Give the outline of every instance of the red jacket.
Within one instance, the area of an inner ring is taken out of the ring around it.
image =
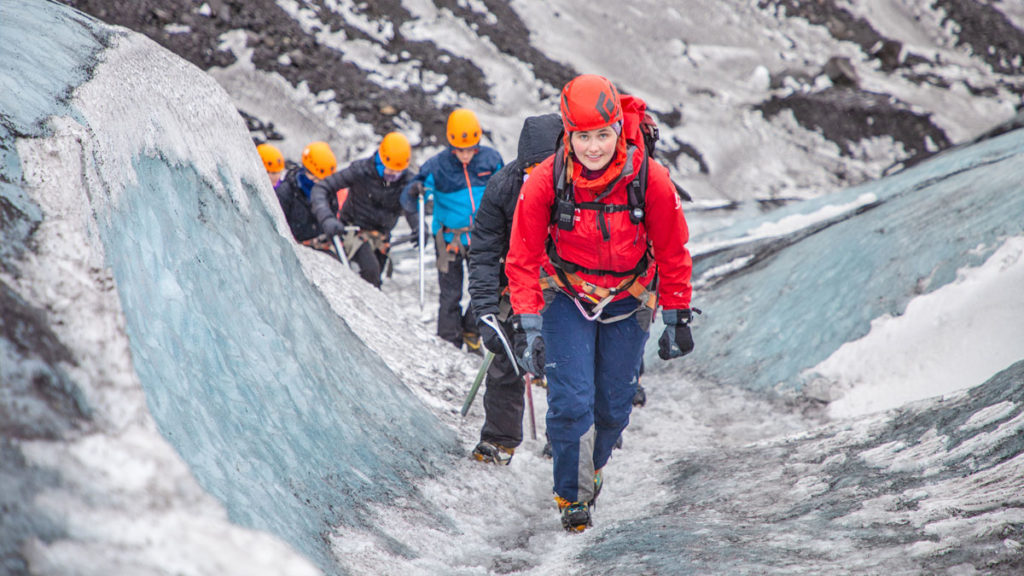
[[[551,236],[562,259],[587,269],[627,272],[636,266],[650,242],[659,277],[658,291],[661,305],[668,310],[690,308],[692,261],[686,246],[688,231],[681,203],[667,169],[653,161],[649,160],[644,221],[638,225],[631,224],[627,211],[605,213],[610,239],[604,239],[598,220],[602,215],[597,211],[576,208],[574,230],[561,230],[551,220],[555,194],[553,179],[554,157],[550,157],[534,169],[522,187],[512,225],[509,251],[506,263],[512,306],[515,313],[539,313],[545,303],[538,277],[543,266],[550,274],[553,270],[547,262],[546,241]],[[638,171],[644,149],[638,121],[627,104],[635,104],[626,95],[622,100],[625,113],[623,134],[629,142],[639,146],[633,158],[632,175],[621,179],[602,203],[628,205],[627,184]],[[590,274],[577,271],[579,278],[598,286],[613,288],[622,282],[623,276]],[[576,186],[574,191],[576,203],[596,201],[594,192]],[[639,281],[647,285],[656,268],[653,264]],[[640,103],[631,107],[643,111],[643,101],[632,99]],[[632,297],[623,291],[615,299]]]

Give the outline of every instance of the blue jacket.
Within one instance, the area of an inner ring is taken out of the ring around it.
[[[410,213],[418,210],[416,201],[409,196],[409,190],[417,181],[423,184],[425,196],[433,196],[434,202],[432,232],[435,236],[440,229],[472,228],[475,212],[480,204],[487,182],[504,164],[501,155],[495,149],[485,146],[479,146],[478,151],[468,165],[464,167],[451,148],[441,152],[428,160],[409,184],[403,190],[401,197],[402,207]],[[469,246],[470,235],[467,231],[461,238],[462,245]],[[446,242],[454,241],[454,234],[445,231],[444,238]]]

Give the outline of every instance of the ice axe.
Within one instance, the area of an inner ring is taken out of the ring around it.
[[[346,268],[350,267],[347,255],[345,252],[342,241],[338,235],[332,235],[331,239],[338,256],[341,261]]]
[[[531,432],[531,438],[536,441],[537,438],[535,413],[532,392],[533,375],[527,372],[524,376],[526,391],[526,395],[529,409]]]
[[[512,346],[508,340],[507,337],[498,320],[494,314],[485,314],[478,319],[491,328],[498,336],[505,351],[507,356],[511,361],[514,371],[517,376],[522,374],[518,364],[515,360],[515,355]]]
[[[419,262],[419,303],[421,316],[423,315],[425,300],[425,274],[424,270],[425,230],[425,208],[424,193],[418,195],[418,252]]]
[[[350,265],[349,255],[345,252],[343,242],[338,234],[334,234],[331,238],[334,247],[338,254],[338,256],[347,269]],[[361,229],[357,226],[352,226],[344,226],[344,231],[347,233],[358,233]]]
[[[465,418],[474,400],[478,390],[490,365],[493,361],[495,354],[488,350],[485,355],[484,360],[480,368],[465,400],[461,410],[461,415]]]

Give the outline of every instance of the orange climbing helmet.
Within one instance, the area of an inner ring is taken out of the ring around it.
[[[561,93],[560,108],[562,119],[566,132],[595,130],[622,121],[623,115],[619,92],[609,80],[599,75],[583,74],[566,83]]]
[[[284,157],[278,148],[268,143],[264,143],[257,146],[257,150],[268,173],[282,172],[285,168]]]
[[[447,140],[454,148],[470,148],[478,145],[481,139],[481,129],[480,124],[475,113],[468,109],[460,108],[453,111],[449,116],[447,122]]]
[[[336,157],[326,142],[319,141],[310,143],[303,151],[302,156],[302,163],[305,168],[317,178],[322,179],[333,174],[336,169],[337,165]]]
[[[387,169],[398,172],[403,171],[408,168],[410,161],[411,153],[411,149],[409,141],[402,133],[396,132],[389,132],[382,140],[378,149],[378,154],[383,164]]]

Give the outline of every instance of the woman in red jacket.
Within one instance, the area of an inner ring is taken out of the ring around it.
[[[628,421],[653,310],[661,304],[666,329],[659,341],[659,355],[666,359],[685,355],[694,349],[689,327],[692,262],[687,248],[688,230],[680,200],[665,168],[647,157],[641,127],[647,105],[639,98],[620,94],[611,82],[598,75],[580,75],[562,88],[560,110],[566,134],[557,152],[535,168],[523,186],[514,218],[506,266],[519,343],[520,362],[526,370],[548,378],[547,433],[552,446],[555,497],[564,529],[576,533],[591,525],[591,509],[603,483],[602,470]]]

